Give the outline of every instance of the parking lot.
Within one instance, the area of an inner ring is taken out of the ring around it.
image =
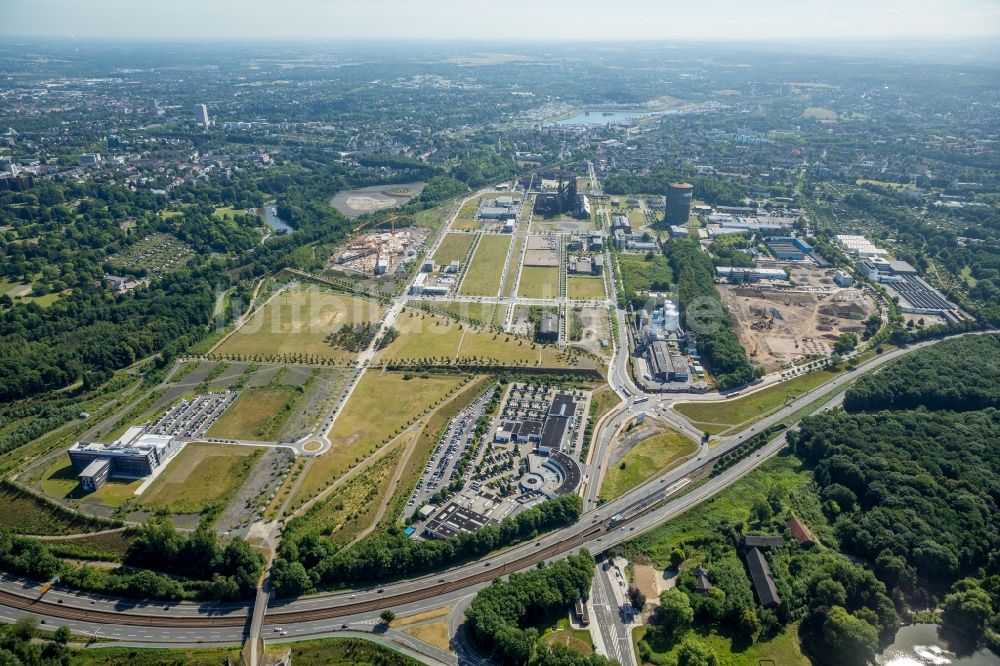
[[[201,438],[216,420],[232,403],[239,394],[235,391],[209,393],[196,396],[192,399],[184,401],[169,410],[157,421],[150,427],[149,434],[164,435],[185,438]]]
[[[404,516],[413,515],[417,508],[424,504],[437,492],[452,482],[457,476],[455,466],[468,446],[472,445],[476,425],[492,395],[491,389],[478,398],[450,421],[444,434],[438,443],[407,505]]]

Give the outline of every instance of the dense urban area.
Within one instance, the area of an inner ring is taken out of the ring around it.
[[[484,664],[552,666],[861,666],[1000,665],[1000,191],[1000,63],[974,50],[868,55],[791,46],[682,45],[488,45],[113,43],[5,39],[0,45],[0,495],[0,662],[7,664]]]

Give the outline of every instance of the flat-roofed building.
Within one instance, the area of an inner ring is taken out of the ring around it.
[[[111,460],[107,458],[98,458],[89,463],[78,475],[79,482],[84,491],[89,492],[98,490],[105,482],[109,476],[111,469]]]

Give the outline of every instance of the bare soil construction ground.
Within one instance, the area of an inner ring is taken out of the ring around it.
[[[719,291],[729,310],[733,313],[737,332],[752,361],[760,364],[769,372],[783,368],[804,357],[812,355],[829,355],[833,342],[842,334],[848,332],[859,333],[863,331],[863,320],[875,311],[875,303],[858,289],[840,289],[827,292],[817,292],[784,289],[772,290],[762,287],[721,285]]]

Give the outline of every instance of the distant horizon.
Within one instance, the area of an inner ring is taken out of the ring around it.
[[[4,37],[178,41],[199,40],[251,41],[264,39],[282,41],[463,41],[480,40],[572,42],[597,42],[683,40],[699,41],[848,40],[1000,38],[1000,2],[993,0],[847,0],[834,7],[818,0],[761,0],[752,4],[734,0],[703,0],[699,3],[667,3],[655,0],[623,0],[610,4],[604,0],[538,3],[531,0],[509,0],[504,3],[482,0],[465,0],[461,5],[440,0],[290,0],[278,4],[267,0],[175,0],[171,3],[140,3],[133,0],[0,0]]]

